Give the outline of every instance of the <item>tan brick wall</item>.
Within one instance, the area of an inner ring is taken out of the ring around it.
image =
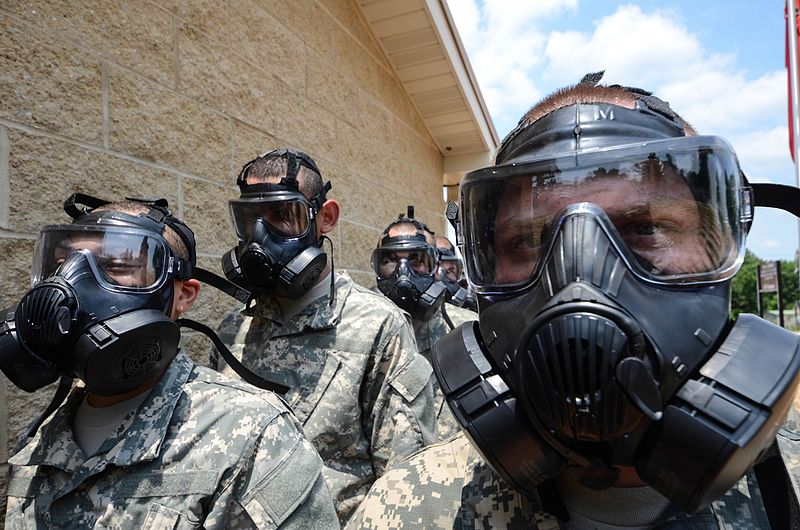
[[[31,250],[40,225],[68,221],[60,206],[67,194],[79,190],[115,199],[132,193],[162,194],[197,233],[202,266],[219,271],[219,255],[234,243],[225,201],[236,194],[234,178],[242,164],[268,148],[291,145],[311,153],[333,185],[332,197],[342,202],[341,226],[333,235],[337,267],[347,267],[358,281],[373,286],[368,257],[383,227],[409,204],[416,204],[418,217],[442,230],[442,158],[366,26],[353,0],[183,0],[110,2],[105,0],[3,0],[0,4],[0,271],[3,305],[14,304],[29,285]],[[26,396],[3,379],[0,389],[0,460],[23,428],[50,397],[51,388]],[[190,316],[215,324],[234,305],[207,288]],[[211,344],[199,337],[188,337],[189,350],[199,359]]]

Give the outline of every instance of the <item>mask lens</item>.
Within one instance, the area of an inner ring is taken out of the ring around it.
[[[130,229],[95,226],[65,225],[61,227],[46,227],[41,233],[36,246],[32,280],[35,284],[51,275],[75,252],[86,251],[99,274],[99,279],[108,286],[135,290],[150,289],[158,285],[166,276],[168,253],[164,241],[143,231]]]
[[[459,281],[461,279],[463,267],[461,260],[457,259],[450,259],[444,260],[443,258],[441,265],[445,272],[446,277],[448,281],[455,282]]]
[[[660,141],[643,146],[477,171],[466,178],[463,191],[466,234],[473,253],[469,273],[481,286],[514,286],[526,284],[534,277],[563,218],[562,214],[568,206],[589,202],[601,207],[616,234],[621,249],[633,271],[645,279],[665,282],[714,281],[734,274],[744,247],[744,229],[740,220],[741,174],[733,151],[720,139],[697,137],[686,139]]]
[[[408,270],[412,271],[418,275],[425,276],[430,275],[434,272],[435,260],[435,254],[432,248],[418,249],[390,249],[378,248],[373,253],[373,269],[379,279],[387,279],[394,275],[401,262],[405,263]]]
[[[238,237],[244,241],[248,240],[255,220],[261,217],[273,234],[286,238],[294,238],[304,236],[308,229],[310,224],[309,204],[299,199],[281,200],[269,200],[261,198],[259,199],[243,199],[230,201],[231,214]]]

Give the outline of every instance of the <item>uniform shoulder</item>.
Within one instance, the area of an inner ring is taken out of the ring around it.
[[[471,446],[463,435],[449,441],[427,447],[391,469],[375,482],[364,500],[346,526],[347,529],[410,528],[449,528],[457,521],[462,503],[462,488],[471,478],[467,476],[471,471],[470,460]],[[432,525],[429,517],[436,518]]]
[[[388,471],[385,476],[394,474],[395,479],[403,476],[408,478],[412,476],[419,480],[420,484],[437,483],[450,483],[454,480],[462,479],[472,457],[473,449],[468,439],[462,434],[448,441],[435,444],[426,447],[395,466],[392,470]],[[391,482],[393,477],[389,477],[386,482]]]
[[[234,309],[227,313],[220,323],[217,329],[224,329],[233,325],[238,325],[247,315],[243,314],[244,306],[242,306]]]
[[[272,418],[291,411],[285,403],[277,394],[256,387],[238,379],[232,378],[206,367],[196,365],[184,387],[185,391],[194,397],[202,395],[208,400],[218,404],[227,403],[242,411],[258,412]]]
[[[399,322],[410,322],[403,311],[381,293],[377,293],[362,286],[354,283],[351,291],[345,306],[345,310],[349,312],[366,313],[372,318]]]
[[[456,306],[448,303],[445,308],[448,315],[451,319],[456,327],[465,322],[478,320],[478,314],[471,310],[461,307]]]

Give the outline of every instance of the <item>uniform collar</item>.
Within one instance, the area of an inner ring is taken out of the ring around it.
[[[8,461],[12,464],[24,466],[44,465],[53,466],[72,474],[81,467],[103,468],[107,465],[126,466],[155,459],[159,454],[170,425],[175,407],[183,391],[183,387],[195,365],[184,352],[179,352],[162,377],[139,408],[126,416],[112,436],[105,441],[95,456],[87,458],[74,440],[72,424],[75,413],[86,392],[83,386],[73,391],[67,400],[40,429],[35,437]]]
[[[297,334],[301,333],[307,329],[317,330],[335,327],[340,321],[342,312],[348,296],[353,286],[353,282],[348,273],[340,270],[335,273],[334,297],[333,304],[329,304],[330,294],[318,298],[289,320],[284,322],[278,303],[273,296],[260,296],[253,307],[243,310],[243,314],[258,319],[269,320],[277,324],[278,328],[272,336],[274,337]]]

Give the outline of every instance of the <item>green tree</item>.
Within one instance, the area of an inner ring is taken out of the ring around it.
[[[757,285],[756,281],[758,265],[765,262],[747,249],[744,261],[740,270],[734,278],[732,284],[732,316],[736,317],[739,313],[749,313],[758,314],[757,295]],[[791,260],[781,260],[781,292],[784,309],[792,309],[798,299],[798,275],[795,263]],[[764,310],[777,310],[777,296],[773,293],[767,293],[763,296]]]
[[[749,250],[746,250],[744,261],[741,268],[733,280],[732,285],[731,312],[734,318],[740,313],[750,313],[757,314],[758,309],[757,304],[757,288],[756,281],[757,267],[761,261],[756,255]]]

